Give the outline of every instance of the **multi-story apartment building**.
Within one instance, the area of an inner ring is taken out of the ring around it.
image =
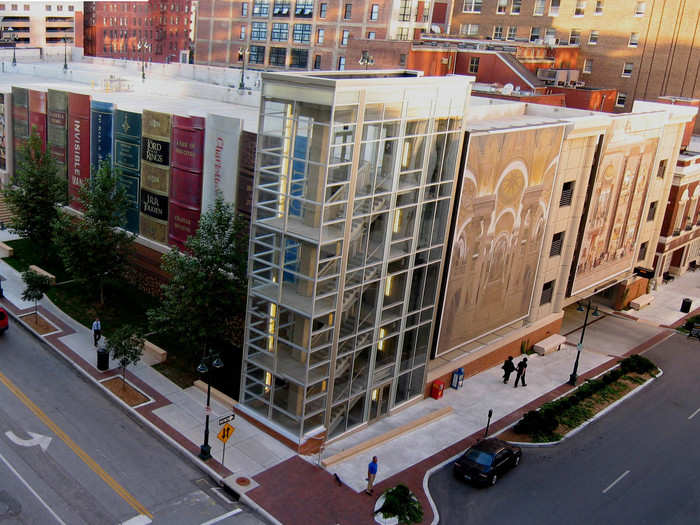
[[[169,62],[188,61],[191,42],[192,0],[123,0],[110,1],[85,2],[85,55],[91,56],[165,63]]]
[[[422,396],[432,381],[448,379],[461,366],[469,376],[560,330],[564,308],[587,296],[609,304],[621,290],[642,289],[634,268],[651,267],[663,217],[648,211],[668,198],[685,126],[698,110],[694,108],[639,102],[631,114],[617,115],[468,96],[473,77],[419,77],[415,72],[264,73],[256,165],[249,260],[250,275],[240,410],[294,447],[305,451],[401,409]]]
[[[462,0],[453,3],[451,32],[500,40],[519,40],[547,43],[565,42],[581,46],[577,63],[569,65],[581,71],[580,81],[595,87],[618,89],[616,105],[618,111],[629,111],[635,99],[653,99],[663,95],[700,98],[700,41],[696,27],[700,8],[699,3],[682,0],[659,2],[639,0]]]
[[[75,48],[80,48],[78,54],[82,54],[83,40],[83,2],[46,2],[40,1],[20,2],[0,2],[0,36],[4,47],[14,47],[18,50],[29,48],[39,49],[41,57],[59,56],[63,57],[66,47],[70,48],[69,54]]]
[[[369,0],[365,1],[293,0],[200,0],[197,15],[195,62],[199,64],[242,66],[244,61],[251,67],[268,69],[327,70],[344,70],[347,63],[346,49],[351,38],[410,40],[422,32],[428,31],[433,23],[444,19],[447,4],[418,0]]]

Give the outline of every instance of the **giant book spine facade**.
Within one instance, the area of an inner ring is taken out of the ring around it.
[[[163,113],[144,110],[142,121],[140,211],[140,218],[139,229],[140,235],[160,243],[167,244],[168,228],[168,204],[170,172],[171,115]]]

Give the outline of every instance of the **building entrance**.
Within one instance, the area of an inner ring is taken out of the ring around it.
[[[388,414],[390,400],[391,382],[380,386],[373,389],[371,395],[369,418],[369,423],[379,420]]]

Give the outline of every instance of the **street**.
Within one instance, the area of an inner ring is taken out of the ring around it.
[[[251,511],[236,502],[193,465],[129,416],[102,392],[18,325],[11,322],[10,328],[0,339],[0,521],[4,523],[43,524],[115,524],[127,522],[133,525],[151,523],[188,524],[214,523],[255,524],[263,523]]]
[[[697,445],[697,436],[700,431],[700,385],[696,379],[700,367],[700,341],[677,334],[645,354],[664,371],[663,376],[576,435],[553,447],[524,448],[521,465],[500,478],[496,486],[488,489],[474,488],[454,478],[451,461],[431,477],[429,487],[439,511],[441,524],[490,523],[556,523],[579,524],[602,523],[629,524],[680,524],[697,523],[700,515],[700,477],[697,466],[700,455]]]

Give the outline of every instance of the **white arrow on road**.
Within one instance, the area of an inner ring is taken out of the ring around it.
[[[23,439],[18,437],[11,431],[6,431],[5,434],[11,441],[17,445],[21,446],[28,447],[39,445],[44,453],[53,439],[51,437],[36,433],[32,432],[26,432],[32,437],[29,439]]]

